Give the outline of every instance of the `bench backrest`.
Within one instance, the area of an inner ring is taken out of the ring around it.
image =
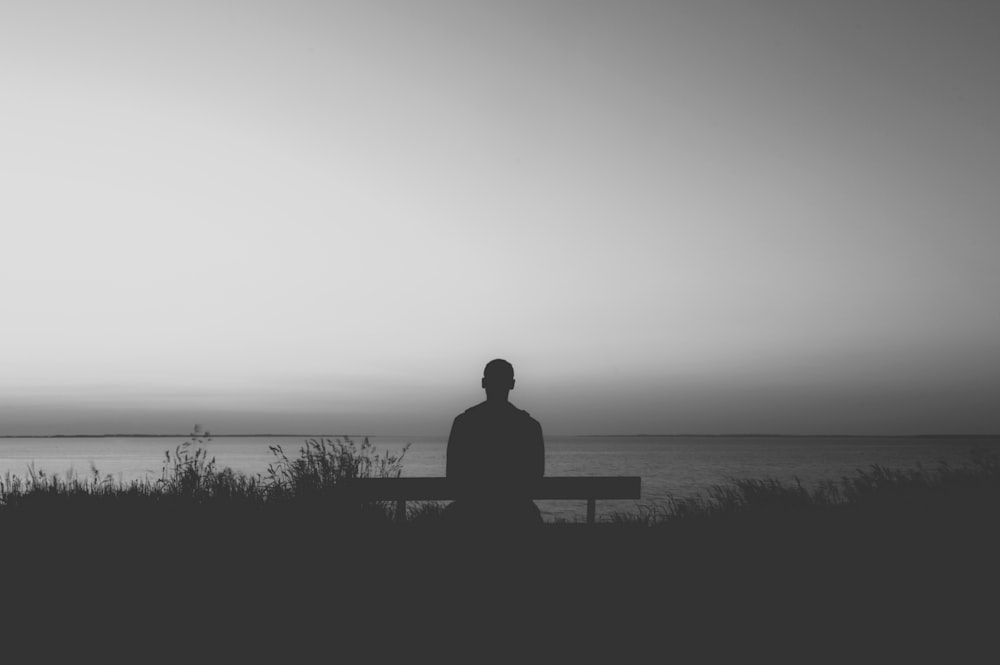
[[[641,478],[628,476],[556,476],[542,478],[534,484],[529,493],[531,499],[640,499]],[[353,497],[370,500],[418,501],[423,500],[451,500],[457,498],[457,486],[453,480],[445,477],[404,477],[400,478],[369,478],[346,481],[341,488]]]

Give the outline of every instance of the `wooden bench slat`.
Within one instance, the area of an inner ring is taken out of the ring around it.
[[[541,478],[531,489],[529,498],[542,500],[549,499],[640,499],[641,478],[630,476],[555,476]],[[403,477],[399,478],[369,478],[344,481],[340,489],[351,496],[361,499],[394,501],[451,500],[456,498],[456,485],[453,479],[442,477]]]

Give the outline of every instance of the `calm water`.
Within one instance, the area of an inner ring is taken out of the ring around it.
[[[691,496],[733,477],[798,479],[807,484],[852,474],[855,470],[875,464],[908,469],[919,463],[932,465],[942,458],[954,463],[965,460],[974,448],[1000,453],[1000,438],[888,438],[866,437],[837,438],[699,437],[549,437],[546,441],[546,475],[626,475],[642,477],[641,501],[598,501],[598,517],[615,510],[635,511],[638,505],[661,503],[668,495]],[[186,438],[100,438],[0,439],[0,473],[26,474],[29,464],[48,473],[62,474],[71,469],[79,474],[89,474],[92,464],[103,475],[108,474],[125,481],[146,476],[159,477],[165,450],[172,449]],[[302,446],[303,437],[225,437],[211,439],[206,445],[219,464],[249,473],[263,473],[273,458],[267,446],[278,443],[290,454]],[[371,437],[378,451],[399,451],[406,442],[412,443],[404,458],[404,476],[444,476],[446,437],[436,437]],[[585,514],[584,501],[538,502],[546,518],[582,518]]]

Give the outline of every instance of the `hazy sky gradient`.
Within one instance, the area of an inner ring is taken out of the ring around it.
[[[218,432],[277,431],[414,434],[447,432],[452,416],[481,398],[478,380],[485,361],[500,356],[513,362],[519,383],[511,399],[540,419],[547,432],[1000,432],[1000,41],[1000,6],[992,2],[801,0],[634,2],[58,2],[0,2],[0,303],[0,433],[184,431],[197,421]]]

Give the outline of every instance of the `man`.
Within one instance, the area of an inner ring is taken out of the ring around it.
[[[481,384],[486,393],[486,400],[455,417],[448,442],[445,474],[458,483],[459,500],[450,505],[446,515],[454,521],[512,524],[541,523],[541,515],[529,496],[533,484],[544,475],[544,443],[540,424],[526,412],[516,407],[507,400],[515,382],[512,364],[502,359],[494,359],[486,365]]]

